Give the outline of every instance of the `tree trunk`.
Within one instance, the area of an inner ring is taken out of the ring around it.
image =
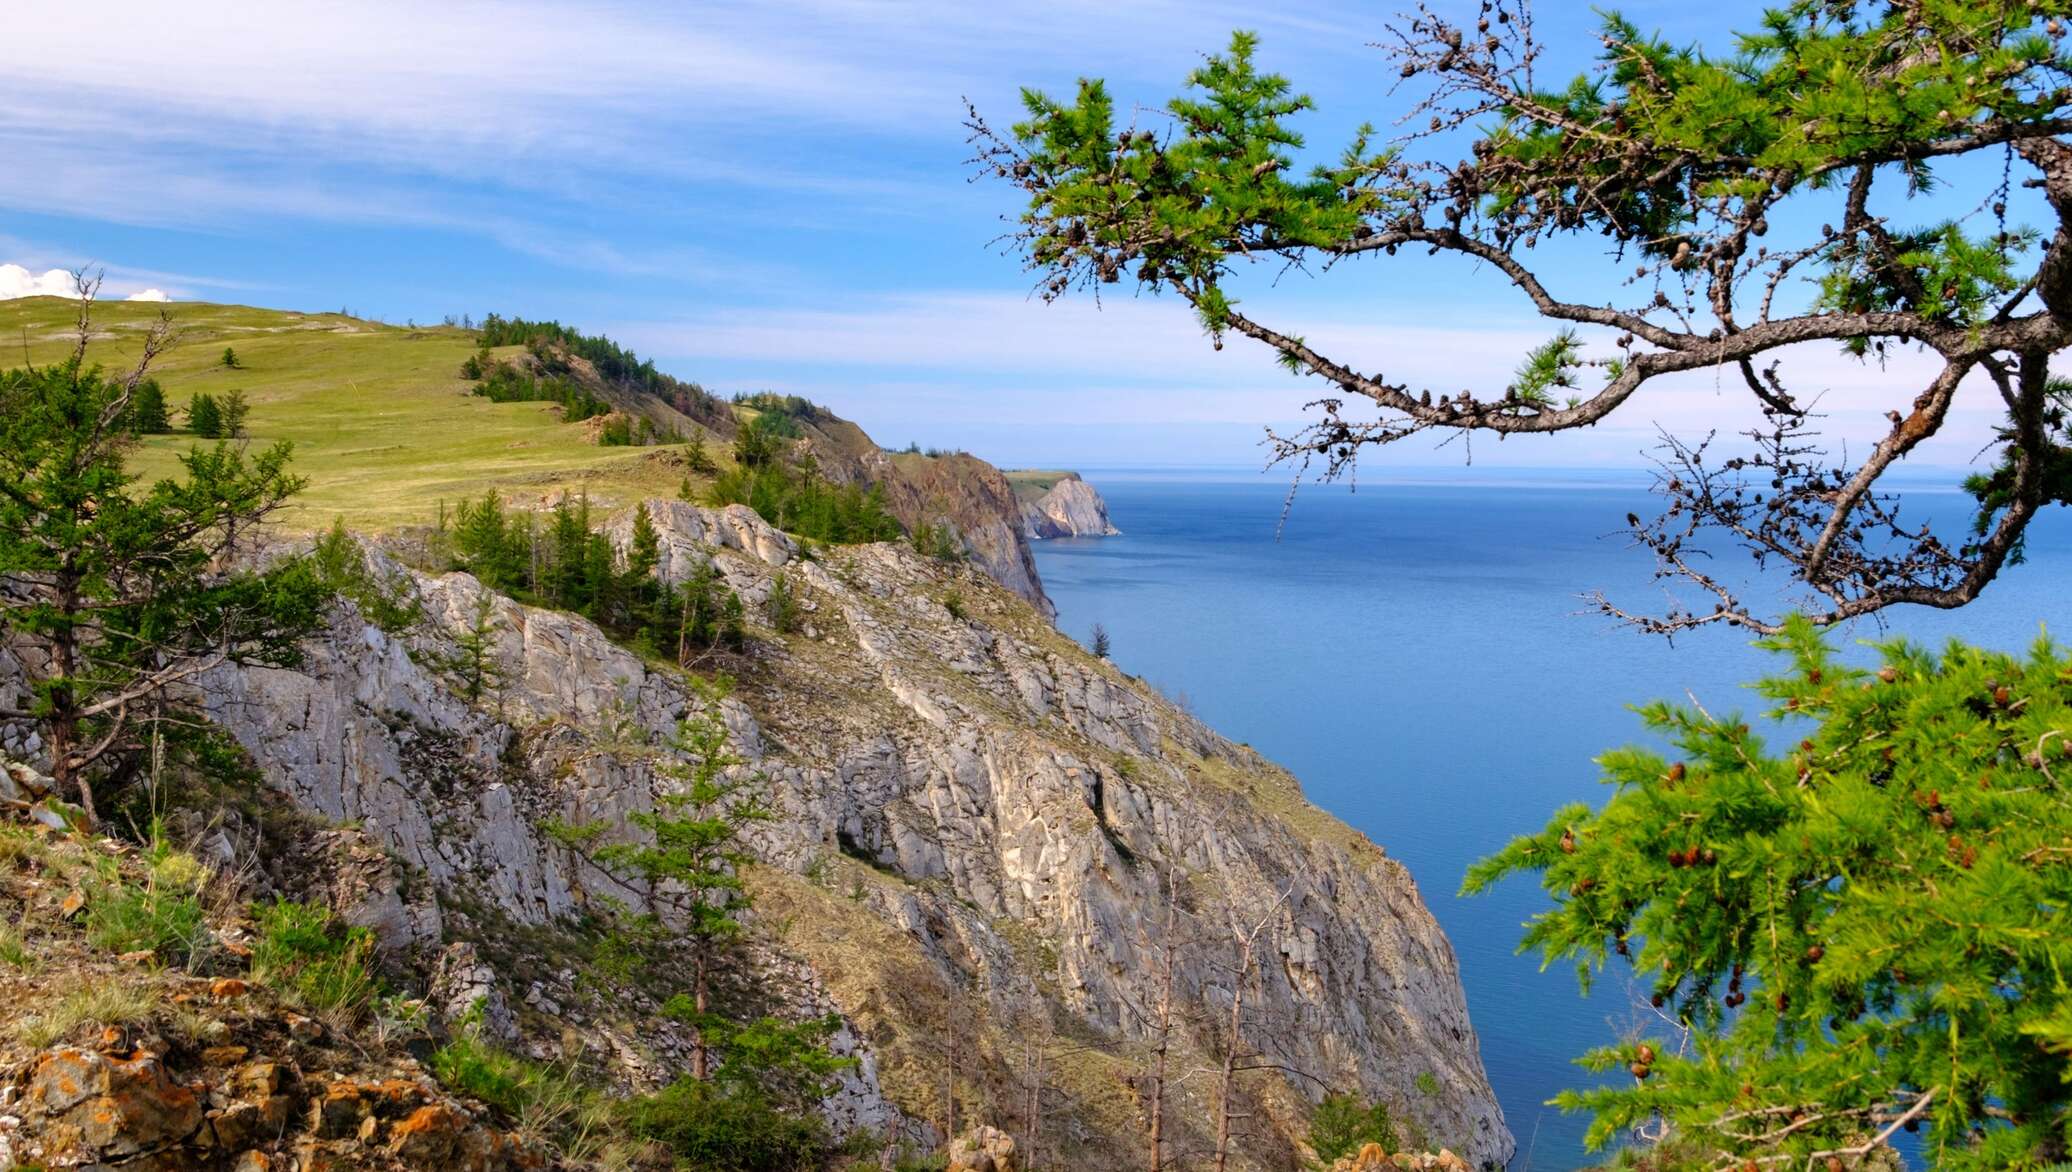
[[[949,1003],[945,1074],[945,1143],[953,1142],[956,1137],[956,1117],[955,1090],[957,1049],[956,1010],[953,993]]]
[[[705,1081],[710,1077],[708,1049],[704,1033],[704,1018],[708,1010],[709,1000],[708,959],[705,950],[701,945],[696,952],[694,963],[694,1006],[698,1019],[694,1029],[691,1069],[692,1077],[698,1081]]]
[[[1217,1118],[1217,1135],[1214,1164],[1216,1172],[1226,1172],[1230,1147],[1231,1125],[1231,1102],[1240,1040],[1245,974],[1249,971],[1251,943],[1248,939],[1241,948],[1238,974],[1233,986],[1233,999],[1228,1026],[1229,1034],[1219,1080]]]
[[[85,774],[87,762],[75,760],[80,742],[78,707],[71,681],[77,669],[77,649],[72,629],[61,626],[51,637],[48,652],[50,661],[47,699],[50,709],[47,725],[52,776],[56,793],[64,795],[76,792],[89,827],[99,824],[92,787]],[[73,615],[79,607],[76,586],[62,577],[55,591],[54,607],[60,615]]]
[[[1175,958],[1175,901],[1169,874],[1167,886],[1167,910],[1162,955],[1156,1043],[1150,1091],[1149,1145],[1150,1151],[1149,1172],[1163,1172],[1164,1100],[1166,1096],[1168,1059],[1170,1044],[1173,982]]]

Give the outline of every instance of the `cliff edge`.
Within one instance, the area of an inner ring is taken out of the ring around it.
[[[1076,472],[1049,472],[1017,470],[1005,474],[1014,487],[1021,506],[1024,529],[1032,539],[1117,536],[1121,534],[1109,518],[1106,503],[1097,491]]]
[[[1234,990],[1245,990],[1244,1043],[1299,1076],[1261,1069],[1244,1077],[1245,1167],[1295,1167],[1309,1105],[1321,1086],[1385,1100],[1424,1139],[1499,1168],[1515,1147],[1484,1075],[1450,947],[1401,863],[1306,802],[1293,778],[1060,636],[1039,611],[967,564],[933,561],[898,543],[823,549],[813,559],[750,511],[651,501],[666,576],[680,578],[710,561],[755,611],[783,573],[803,597],[805,627],[793,636],[757,629],[754,653],[728,665],[740,685],[723,710],[737,748],[764,776],[778,818],[756,830],[758,945],[797,1012],[839,1012],[845,1048],[863,1060],[828,1111],[840,1129],[934,1136],[951,1063],[959,1119],[1017,1119],[1032,1055],[1039,1053],[1048,1147],[1075,1168],[1123,1168],[1138,1164],[1147,1107],[1142,1098],[1161,958],[1174,956],[1175,1071],[1213,1064]],[[613,644],[586,619],[491,596],[468,574],[422,575],[396,568],[424,616],[406,632],[382,631],[345,606],[299,670],[224,669],[205,682],[201,702],[249,753],[264,782],[303,810],[355,826],[394,859],[398,874],[353,910],[393,953],[424,969],[458,946],[481,958],[484,985],[535,1055],[605,1057],[636,1086],[680,1070],[684,1051],[661,1014],[599,1000],[598,985],[552,942],[611,890],[551,837],[550,824],[602,820],[619,827],[655,804],[660,745],[695,698],[682,675]],[[485,613],[503,688],[471,704],[437,668]],[[1175,1145],[1203,1142],[1213,1114],[1203,1079],[1175,1086],[1166,1111]],[[1265,924],[1255,965],[1232,972],[1234,929]]]

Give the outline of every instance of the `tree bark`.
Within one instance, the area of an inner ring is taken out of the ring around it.
[[[1167,903],[1162,951],[1156,1045],[1154,1051],[1149,1127],[1149,1172],[1163,1172],[1164,1114],[1171,1029],[1172,997],[1175,957],[1176,903],[1169,872],[1167,878]]]
[[[705,949],[699,946],[694,961],[694,1005],[698,1020],[694,1028],[691,1068],[692,1076],[696,1081],[706,1081],[709,1077],[709,1054],[704,1032],[704,1020],[709,1004],[709,964]]]

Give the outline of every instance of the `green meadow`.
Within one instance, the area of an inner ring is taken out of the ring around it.
[[[301,313],[216,304],[103,302],[94,305],[90,360],[113,372],[128,370],[141,352],[143,336],[164,309],[178,331],[177,344],[152,364],[179,427],[188,398],[199,392],[243,391],[250,405],[247,441],[256,448],[283,439],[295,444],[295,468],[310,484],[281,523],[289,529],[319,529],[339,515],[355,528],[382,529],[433,520],[440,506],[495,486],[518,504],[586,489],[604,506],[648,494],[674,494],[683,472],[664,448],[597,446],[590,426],[561,423],[558,408],[545,402],[495,403],[471,393],[458,368],[476,346],[473,334],[457,328],[392,326],[333,313]],[[0,338],[6,364],[60,362],[74,347],[76,302],[40,296],[0,302]],[[177,457],[198,441],[179,433],[142,438],[131,458],[132,471],[149,480],[177,472]],[[239,368],[221,365],[224,348],[235,348]]]

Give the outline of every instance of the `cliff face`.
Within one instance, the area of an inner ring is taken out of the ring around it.
[[[1105,502],[1096,490],[1076,473],[1066,472],[1039,495],[1023,494],[1022,510],[1025,528],[1031,537],[1039,539],[1115,536],[1121,533],[1110,521]]]
[[[1044,592],[1029,544],[1020,501],[1005,475],[989,463],[963,452],[935,456],[885,452],[854,424],[825,414],[802,422],[806,444],[821,472],[837,482],[874,485],[883,491],[887,507],[911,532],[925,527],[947,525],[976,564],[993,579],[1051,616],[1056,612]]]
[[[1030,1081],[1042,1083],[1044,1146],[1084,1168],[1125,1168],[1141,1161],[1144,1085],[1162,958],[1174,956],[1176,1072],[1213,1064],[1234,988],[1245,989],[1244,1044],[1308,1076],[1245,1075],[1245,1165],[1292,1168],[1312,1081],[1388,1100],[1425,1138],[1495,1167],[1514,1147],[1482,1071],[1450,948],[1400,863],[1305,802],[1292,778],[1061,637],[1035,610],[970,569],[925,559],[900,544],[829,549],[812,562],[750,511],[650,501],[669,577],[711,559],[756,612],[780,570],[804,590],[807,620],[801,635],[762,633],[754,655],[725,665],[740,681],[723,713],[739,749],[765,776],[778,819],[759,828],[754,886],[764,967],[799,1012],[832,1006],[850,1023],[842,1042],[866,1060],[830,1111],[841,1125],[924,1133],[942,1114],[946,1062],[954,1056],[959,1119],[1025,1124]],[[417,879],[372,887],[357,911],[397,954],[425,958],[456,946],[480,949],[479,977],[535,1052],[555,1054],[571,1035],[591,1037],[637,1082],[679,1068],[682,1047],[665,1026],[585,1002],[579,972],[539,944],[610,888],[545,835],[549,820],[613,822],[653,806],[659,745],[694,699],[675,670],[651,667],[578,617],[492,599],[502,692],[471,706],[439,675],[483,590],[470,576],[407,576],[426,617],[396,637],[343,613],[300,670],[223,670],[205,683],[206,708],[255,758],[267,782],[303,808],[359,825]],[[1193,1078],[1167,1100],[1177,1144],[1198,1150],[1212,1116],[1208,1081]],[[1230,972],[1234,930],[1263,924],[1258,961],[1241,979]]]

